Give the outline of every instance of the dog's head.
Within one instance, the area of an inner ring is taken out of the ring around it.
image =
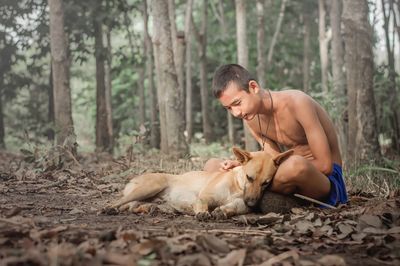
[[[246,180],[245,184],[244,193],[244,200],[246,204],[251,207],[255,206],[259,200],[264,190],[272,180],[276,172],[279,165],[288,157],[295,151],[289,150],[285,152],[279,154],[275,156],[272,156],[266,152],[261,151],[259,152],[255,152],[251,154],[244,150],[234,147],[233,152],[240,163],[241,163]]]

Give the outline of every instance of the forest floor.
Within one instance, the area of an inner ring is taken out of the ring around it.
[[[0,265],[364,265],[400,265],[400,198],[397,192],[386,199],[381,199],[365,193],[352,193],[349,204],[334,210],[313,208],[293,208],[289,214],[254,214],[235,217],[227,220],[201,222],[188,215],[165,213],[157,208],[146,214],[136,214],[124,212],[111,214],[100,213],[102,208],[119,197],[121,189],[127,181],[126,174],[138,174],[151,171],[177,173],[201,168],[203,161],[198,158],[175,161],[160,158],[159,154],[142,156],[132,155],[115,159],[90,155],[63,164],[55,155],[37,156],[29,163],[25,162],[27,156],[0,152]]]

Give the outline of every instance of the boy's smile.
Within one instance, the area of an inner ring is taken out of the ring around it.
[[[256,116],[258,103],[257,101],[258,97],[257,98],[253,89],[248,92],[240,88],[236,82],[231,82],[221,94],[219,100],[224,107],[234,116],[248,121],[252,120]]]

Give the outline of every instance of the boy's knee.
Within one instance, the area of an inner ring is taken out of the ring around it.
[[[222,160],[217,158],[210,158],[204,165],[203,170],[209,172],[213,172],[218,171],[221,166],[220,165],[222,162]]]
[[[290,157],[285,161],[285,163],[287,168],[287,172],[291,174],[289,175],[293,178],[295,178],[303,176],[306,174],[309,168],[309,161],[301,156],[295,155]]]
[[[308,171],[309,163],[306,159],[300,156],[294,155],[292,156],[291,156],[286,160],[281,165],[278,170],[276,177],[275,175],[276,181],[277,181],[282,184],[287,184],[296,183],[296,181],[300,178],[306,175],[307,171]]]

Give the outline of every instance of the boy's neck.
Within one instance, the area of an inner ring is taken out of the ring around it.
[[[270,90],[266,89],[261,89],[260,92],[260,96],[262,100],[262,110],[260,110],[260,114],[267,115],[265,116],[270,116],[273,112],[276,107],[276,101],[275,101],[273,93]]]

